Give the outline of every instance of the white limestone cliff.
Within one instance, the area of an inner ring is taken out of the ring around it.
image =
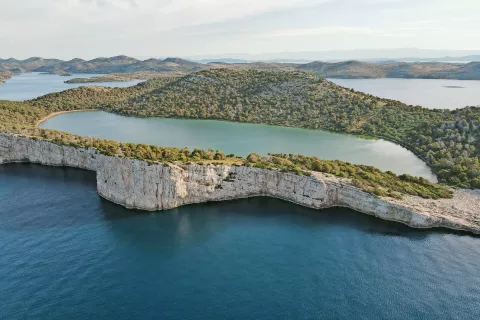
[[[415,197],[407,197],[402,200],[376,197],[351,185],[348,179],[343,179],[315,172],[310,176],[244,166],[185,164],[156,164],[150,165],[144,161],[101,155],[93,148],[87,149],[58,145],[48,141],[0,133],[0,163],[27,162],[53,166],[63,166],[80,168],[96,172],[98,194],[104,198],[127,208],[152,211],[169,209],[188,204],[260,196],[268,196],[287,200],[309,208],[320,209],[337,206],[346,207],[387,220],[397,221],[418,228],[443,227],[480,233],[480,191],[459,190],[455,191],[453,199],[432,200]]]

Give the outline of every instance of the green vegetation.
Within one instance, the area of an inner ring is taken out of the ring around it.
[[[63,82],[68,84],[85,83],[90,83],[113,82],[124,82],[141,79],[143,80],[159,78],[177,76],[184,75],[180,72],[178,73],[172,72],[138,72],[134,73],[114,73],[103,76],[99,76],[87,78],[74,78]]]
[[[451,197],[451,193],[445,187],[406,175],[399,176],[367,166],[355,165],[339,161],[326,161],[315,158],[296,155],[272,155],[263,158],[253,154],[246,159],[224,154],[215,150],[190,150],[131,144],[77,136],[55,131],[36,128],[36,122],[53,112],[94,108],[127,115],[146,117],[152,116],[203,119],[216,119],[328,130],[337,132],[380,137],[395,141],[413,151],[424,159],[438,175],[440,181],[452,186],[480,188],[479,143],[477,139],[480,126],[480,109],[472,107],[454,111],[430,110],[419,107],[408,106],[397,101],[382,99],[338,86],[326,80],[301,72],[217,69],[202,71],[182,77],[152,79],[133,87],[124,88],[83,87],[47,95],[24,103],[4,101],[0,102],[0,131],[37,137],[50,140],[60,144],[97,148],[102,154],[147,160],[151,162],[207,162],[249,165],[290,171],[301,174],[317,171],[352,179],[353,183],[366,191],[381,196],[399,197],[405,194],[416,195],[427,198]]]
[[[225,69],[203,71],[180,78],[152,91],[127,100],[121,100],[101,106],[103,110],[128,115],[147,117],[153,116],[204,119],[215,119],[327,130],[337,132],[385,138],[408,148],[426,161],[438,175],[440,181],[449,185],[467,188],[480,188],[480,107],[470,107],[453,111],[425,109],[419,106],[409,106],[397,101],[383,99],[338,86],[328,81],[300,72],[284,72],[249,70],[239,71]]]
[[[63,82],[68,84],[87,83],[91,83],[112,82],[124,82],[132,80],[134,80],[137,78],[131,78],[127,76],[119,76],[109,75],[105,76],[101,76],[88,78],[74,78]]]
[[[264,168],[279,168],[286,171],[292,171],[301,174],[303,170],[313,171],[331,174],[339,177],[352,179],[354,185],[366,191],[374,194],[378,196],[387,196],[395,198],[401,198],[402,194],[406,194],[435,199],[451,197],[451,191],[438,184],[433,183],[421,177],[415,177],[405,174],[398,176],[389,171],[384,172],[372,166],[360,165],[356,165],[346,162],[335,160],[322,160],[316,157],[309,157],[301,155],[289,154],[271,154],[267,157],[262,157],[257,154],[250,154],[247,158],[247,164],[257,167]]]

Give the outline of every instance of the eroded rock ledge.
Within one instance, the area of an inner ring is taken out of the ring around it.
[[[0,134],[0,164],[15,162],[28,162],[54,166],[65,166],[85,169],[96,172],[98,195],[127,208],[152,211],[168,209],[188,204],[260,196],[268,196],[282,199],[315,209],[321,209],[337,206],[349,208],[387,220],[401,222],[415,228],[443,227],[471,232],[480,234],[480,191],[456,190],[453,199],[432,200],[409,196],[402,200],[387,198],[378,198],[351,185],[348,179],[343,179],[320,173],[314,172],[309,176],[244,166],[185,164],[149,164],[143,161],[102,155],[92,148],[88,149],[57,145],[51,142],[32,138],[4,134]]]

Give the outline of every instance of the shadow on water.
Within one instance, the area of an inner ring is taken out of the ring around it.
[[[273,219],[277,222],[309,228],[323,226],[349,228],[380,236],[395,237],[405,237],[422,240],[432,234],[449,234],[474,236],[465,232],[446,229],[414,229],[402,224],[383,220],[345,208],[333,208],[320,211],[303,207],[278,199],[263,197],[191,205],[156,213],[129,210],[101,198],[96,192],[95,173],[79,169],[69,168],[49,167],[33,164],[7,164],[0,167],[0,228],[4,230],[17,231],[30,231],[47,228],[78,226],[96,223],[129,220],[127,224],[116,224],[113,232],[128,235],[128,228],[141,228],[143,233],[153,237],[160,232],[164,234],[170,234],[175,241],[182,241],[195,234],[204,236],[227,227],[231,219]]]
[[[200,204],[190,205],[190,207],[197,206],[209,206],[221,212],[227,212],[230,214],[236,214],[253,217],[257,219],[267,218],[278,219],[284,222],[300,224],[304,227],[323,225],[323,226],[340,227],[344,227],[354,229],[381,236],[388,236],[407,237],[413,239],[422,239],[434,234],[454,234],[460,236],[478,237],[468,232],[443,228],[433,228],[423,229],[413,228],[398,222],[385,220],[347,208],[338,207],[321,210],[317,210],[300,206],[290,202],[278,199],[266,197],[256,197],[254,198],[233,200],[224,202],[211,202],[204,204]]]
[[[90,171],[80,169],[65,167],[57,167],[28,163],[10,163],[6,164],[0,165],[0,175],[5,178],[16,179],[28,179],[49,181],[59,183],[57,182],[68,184],[76,184],[83,185],[88,187],[91,186],[96,190],[96,184],[95,173]]]

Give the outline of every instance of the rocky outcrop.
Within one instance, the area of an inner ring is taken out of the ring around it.
[[[94,149],[84,149],[75,147],[58,145],[48,141],[5,134],[0,134],[0,164],[12,162],[28,162],[54,166],[66,166],[96,171],[98,193],[104,198],[128,208],[153,211],[174,208],[186,204],[225,200],[258,196],[268,196],[282,199],[315,209],[321,209],[337,206],[346,207],[384,219],[401,222],[416,228],[443,227],[480,233],[480,192],[462,190],[456,191],[453,199],[432,200],[413,197],[407,197],[403,200],[375,197],[351,185],[349,180],[314,172],[309,176],[244,166],[185,164],[155,164],[151,165],[144,161],[101,155]]]

